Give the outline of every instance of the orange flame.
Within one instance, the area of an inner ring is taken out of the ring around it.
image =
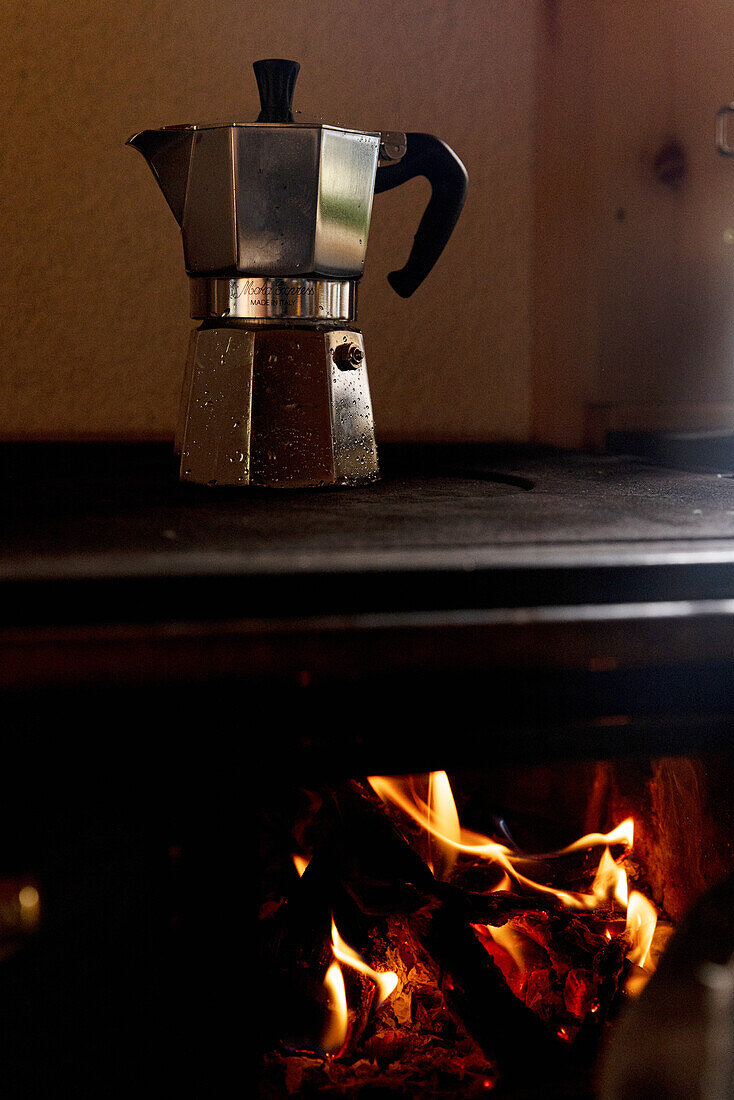
[[[517,856],[506,846],[458,825],[458,814],[456,820],[458,828],[450,834],[436,823],[437,816],[428,803],[418,795],[413,778],[399,779],[381,776],[371,776],[368,780],[373,789],[383,801],[390,802],[399,808],[430,834],[441,845],[442,850],[453,849],[456,854],[463,853],[498,863],[508,876],[518,884],[540,893],[550,894],[572,908],[594,908],[598,902],[595,896],[560,890],[545,886],[522,874],[514,864],[521,862],[528,862],[567,854],[580,849],[623,842],[630,847],[634,823],[629,819],[607,834],[593,833],[583,837],[567,847],[556,852],[533,856]],[[451,788],[445,772],[430,774],[440,776],[442,786]],[[450,800],[455,809],[453,794]]]
[[[379,973],[372,969],[341,937],[332,918],[332,942],[334,955],[337,960],[357,970],[373,981],[379,993],[378,1008],[396,987],[398,980],[397,974],[390,972]]]
[[[487,925],[483,926],[484,931],[500,946],[505,950],[521,974],[527,969],[527,963],[525,951],[525,941],[511,926],[509,922],[502,926],[495,927]]]
[[[634,837],[634,822],[632,818],[627,818],[607,834],[595,832],[583,836],[571,844],[561,849],[535,857],[545,859],[564,855],[587,848],[604,845],[609,846],[623,843],[626,849],[632,849]]]
[[[631,892],[627,912],[626,934],[632,944],[627,954],[629,961],[646,971],[649,966],[649,957],[650,949],[657,922],[657,915],[653,906],[642,894],[636,891]]]
[[[332,918],[331,932],[332,936],[332,948],[335,960],[328,969],[324,981],[329,997],[329,1016],[322,1040],[322,1047],[330,1055],[338,1055],[345,1047],[348,1034],[348,1007],[344,979],[340,963],[359,971],[373,982],[378,992],[378,1008],[394,990],[398,983],[398,976],[393,972],[378,972],[373,969],[342,939]]]
[[[456,847],[461,832],[459,818],[449,780],[445,771],[430,773],[428,784],[428,811],[431,835],[434,841],[432,845],[429,864],[435,876],[443,881],[449,877],[457,858],[458,853]]]
[[[337,961],[333,962],[328,969],[324,980],[324,984],[329,994],[329,1004],[330,1014],[322,1040],[322,1046],[326,1053],[335,1055],[342,1051],[346,1043],[348,1027],[348,1017],[346,991],[342,971]]]
[[[309,864],[310,860],[298,854],[293,854],[292,859],[298,874],[301,877]]]
[[[628,902],[628,889],[626,872],[614,862],[608,847],[606,847],[599,864],[596,875],[591,887],[593,895],[600,901],[615,898],[623,908],[627,908]]]

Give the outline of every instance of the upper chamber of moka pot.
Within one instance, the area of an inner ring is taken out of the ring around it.
[[[311,275],[340,279],[358,279],[363,274],[373,194],[396,186],[415,175],[428,176],[434,193],[419,228],[407,266],[389,278],[397,292],[407,298],[434,264],[449,237],[463,205],[466,188],[466,170],[447,145],[430,135],[357,131],[320,123],[293,121],[292,98],[299,67],[295,62],[273,59],[254,63],[262,107],[255,123],[191,124],[144,130],[128,141],[145,157],[181,229],[186,269],[190,276],[224,276],[305,277]]]
[[[130,141],[145,156],[182,230],[186,271],[191,275],[257,275],[273,277],[315,274],[341,278],[359,278],[363,271],[381,135],[344,129],[329,125],[294,122],[290,104],[298,68],[294,62],[256,62],[262,107],[257,123],[179,126],[141,132]]]

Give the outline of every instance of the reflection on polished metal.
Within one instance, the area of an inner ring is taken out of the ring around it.
[[[258,326],[250,328],[223,325],[196,329],[190,347],[178,431],[182,480],[211,485],[292,488],[366,484],[379,478],[379,471],[368,382],[361,333],[355,330]],[[337,351],[343,347],[351,348],[350,366],[343,366]]]
[[[370,395],[361,332],[330,331],[324,335],[330,364],[329,370],[333,444],[335,468],[335,479],[338,484],[355,484],[375,480],[379,475],[379,470]],[[349,348],[347,356],[339,356],[338,351],[342,347]]]
[[[276,278],[254,276],[234,278],[212,278],[200,277],[190,279],[191,318],[212,319],[342,321],[353,321],[356,315],[356,283],[352,280],[305,278]]]
[[[205,484],[245,485],[250,481],[250,447],[254,336],[253,332],[234,328],[198,329],[192,334],[180,410],[177,434],[181,458],[180,475],[182,480]]]

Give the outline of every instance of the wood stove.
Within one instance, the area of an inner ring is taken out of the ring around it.
[[[471,927],[489,922],[458,915],[445,896],[461,884],[431,873],[403,827],[363,784],[366,777],[448,772],[470,827],[496,833],[500,818],[520,849],[546,852],[632,811],[636,819],[640,882],[663,917],[678,921],[731,870],[728,783],[731,767],[734,552],[734,490],[729,476],[663,468],[632,457],[469,446],[382,448],[383,484],[351,492],[241,496],[176,483],[166,446],[30,445],[3,446],[2,494],[7,517],[0,675],[8,730],[7,866],[37,882],[42,918],[36,938],[6,962],[5,1059],[19,1095],[48,1095],[67,1077],[80,1096],[157,1079],[199,1096],[241,1063],[247,1002],[272,1006],[272,998],[251,990],[253,956],[266,924],[243,934],[241,883],[252,880],[252,837],[265,822],[260,903],[272,903],[274,852],[290,861],[289,833],[304,814],[287,792],[312,791],[343,815],[356,786],[390,836],[390,858],[412,861],[412,873],[390,885],[435,894],[432,938],[413,940],[413,970],[435,974],[434,1017],[448,1050],[440,1086],[457,1094],[450,1054],[461,1053],[465,1087],[509,1095],[591,1095],[602,1086],[593,1054],[581,1075],[513,992],[497,984],[490,953]],[[318,1089],[346,1096],[388,1087],[362,1066],[351,1079],[339,1076],[348,1063],[330,1054],[331,1077],[301,1078],[274,1011],[262,1010],[259,1055],[284,1070],[262,1077],[262,1090]],[[460,1012],[441,983],[468,981],[466,958],[481,959],[485,985]],[[397,1035],[349,1057],[383,1069],[405,1041]],[[541,1086],[517,1075],[536,1050],[552,1069]],[[724,967],[731,952],[722,917],[717,957],[698,961]],[[309,881],[289,865],[282,898]],[[464,953],[450,958],[452,938],[441,921],[460,929]],[[365,1044],[377,1036],[372,1008],[363,1010]],[[491,977],[496,1003],[484,1019],[479,1008]],[[406,1095],[421,1095],[422,1082],[392,1081]],[[308,948],[318,968],[328,947],[316,939]],[[691,834],[682,832],[681,807],[696,818]],[[496,1059],[497,1033],[504,1037],[505,1063]],[[404,897],[393,920],[409,920]],[[525,1033],[507,1027],[519,1014]],[[34,813],[23,811],[31,785]],[[625,1028],[626,1009],[611,1034]]]

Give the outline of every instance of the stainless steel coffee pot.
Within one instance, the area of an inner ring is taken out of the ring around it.
[[[396,293],[408,298],[432,269],[454,228],[465,199],[467,178],[463,165],[449,147],[430,134],[366,132],[293,120],[292,100],[299,64],[284,60],[265,60],[254,63],[262,107],[256,123],[189,124],[139,132],[127,142],[144,155],[181,229],[186,270],[190,278],[191,317],[202,322],[191,337],[176,438],[183,479],[205,484],[291,487],[359,484],[377,479],[379,473],[363,341],[356,323],[356,288],[363,273],[374,192],[388,190],[419,174],[428,177],[433,189],[405,267],[387,276]]]

